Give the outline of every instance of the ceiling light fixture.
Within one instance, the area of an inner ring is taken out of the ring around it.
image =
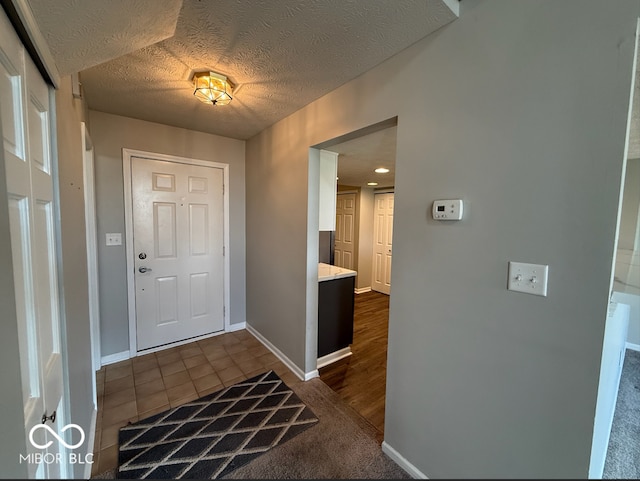
[[[379,184],[376,182],[368,182],[367,185],[370,186],[376,186]]]
[[[388,173],[389,171],[389,169],[381,167],[382,168],[376,168],[375,171],[377,173]]]
[[[214,105],[227,105],[232,99],[231,94],[235,86],[226,76],[213,72],[195,72],[192,79],[194,87],[194,96],[203,103]]]

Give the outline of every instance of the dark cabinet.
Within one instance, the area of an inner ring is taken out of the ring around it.
[[[345,348],[349,346],[353,340],[354,291],[356,277],[352,276],[333,280],[319,281],[318,314],[318,358]]]

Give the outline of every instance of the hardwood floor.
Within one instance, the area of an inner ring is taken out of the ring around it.
[[[379,432],[378,441],[382,443],[384,427],[385,394],[389,306],[389,296],[374,291],[355,295],[354,332],[351,356],[320,369],[320,377],[329,386],[345,401],[370,422]]]

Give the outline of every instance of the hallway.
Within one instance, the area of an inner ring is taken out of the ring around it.
[[[351,356],[320,369],[320,377],[328,385],[346,402],[371,423],[378,432],[378,443],[383,441],[385,401],[389,307],[389,296],[371,290],[371,292],[355,295],[354,330],[354,337]]]

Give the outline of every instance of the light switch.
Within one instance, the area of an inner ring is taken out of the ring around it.
[[[122,234],[120,233],[107,233],[106,236],[106,245],[109,246],[113,246],[122,245]]]
[[[547,296],[548,270],[548,265],[542,265],[514,262],[509,262],[508,285],[508,290],[523,292],[535,295],[543,296]]]

